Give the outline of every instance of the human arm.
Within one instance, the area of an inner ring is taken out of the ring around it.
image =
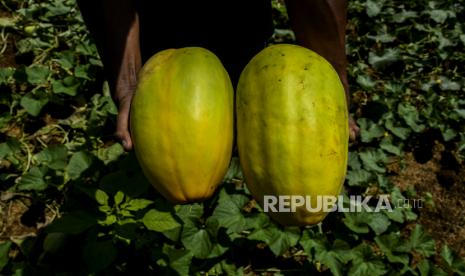
[[[131,102],[137,83],[137,74],[141,67],[141,57],[139,41],[139,22],[137,14],[131,0],[98,0],[94,1],[82,0],[77,0],[80,9],[84,20],[91,34],[95,41],[104,66],[104,70],[109,83],[111,94],[118,106],[118,113],[116,125],[116,135],[126,150],[132,149],[132,142],[129,131],[129,115]]]
[[[292,27],[295,33],[297,41],[300,45],[310,49],[321,55],[332,64],[339,76],[346,92],[347,105],[349,106],[350,100],[349,88],[346,69],[347,63],[345,48],[345,34],[347,11],[347,0],[286,0],[286,5],[289,15]],[[349,131],[351,140],[355,140],[359,130],[351,116],[349,119]]]

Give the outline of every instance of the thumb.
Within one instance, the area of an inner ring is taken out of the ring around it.
[[[124,149],[127,151],[132,150],[133,146],[132,140],[129,131],[129,118],[132,96],[133,95],[128,93],[123,97],[119,100],[119,109],[117,117],[116,133],[115,134],[121,143]]]

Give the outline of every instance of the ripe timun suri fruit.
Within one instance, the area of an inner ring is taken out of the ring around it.
[[[139,74],[138,84],[131,108],[130,125],[136,156],[145,175],[157,191],[173,203],[184,203],[200,201],[210,197],[221,182],[227,170],[232,153],[234,99],[233,88],[227,72],[217,57],[208,50],[196,47],[160,51],[147,61]]]
[[[263,206],[264,196],[280,198],[284,196],[310,198],[310,209],[300,201],[294,212],[269,212],[272,218],[284,225],[306,225],[320,223],[328,213],[323,211],[308,211],[317,205],[318,197],[339,196],[345,176],[348,153],[348,114],[344,89],[338,75],[329,62],[312,51],[296,45],[281,44],[268,47],[256,55],[249,63],[241,74],[236,95],[237,129],[237,139],[240,161],[248,188],[257,201]]]

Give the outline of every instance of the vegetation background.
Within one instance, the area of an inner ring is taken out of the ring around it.
[[[350,159],[344,195],[389,195],[392,202],[402,199],[423,199],[424,208],[396,208],[394,212],[370,213],[333,213],[321,225],[303,228],[278,226],[262,213],[244,185],[237,161],[233,160],[224,184],[212,199],[201,204],[171,206],[152,189],[143,177],[132,153],[126,153],[113,139],[116,111],[102,74],[102,65],[73,0],[0,0],[0,275],[17,275],[122,274],[136,271],[142,274],[246,274],[283,275],[316,273],[342,275],[465,275],[465,95],[465,22],[464,0],[407,0],[350,0],[347,32],[350,82],[353,99],[352,111],[361,129],[361,138],[350,147]],[[272,43],[291,42],[292,38],[283,2],[275,0],[273,6],[276,30]]]

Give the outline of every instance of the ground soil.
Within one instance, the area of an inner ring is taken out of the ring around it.
[[[410,187],[414,187],[418,194],[417,196],[424,196],[430,193],[434,202],[433,206],[427,204],[418,209],[419,216],[417,222],[422,224],[436,241],[436,248],[439,253],[444,243],[454,249],[461,257],[465,257],[465,166],[454,158],[454,154],[446,150],[442,144],[436,143],[432,150],[432,158],[428,161],[422,164],[417,162],[413,153],[408,153],[400,160],[388,168],[395,174],[391,179],[393,183],[399,187],[402,191],[406,191]]]

